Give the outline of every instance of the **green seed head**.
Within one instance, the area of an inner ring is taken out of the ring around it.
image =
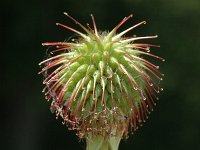
[[[89,134],[115,136],[122,133],[127,137],[129,129],[132,131],[136,130],[138,126],[142,124],[145,120],[155,104],[154,99],[158,99],[156,94],[163,89],[159,87],[156,82],[162,79],[163,74],[160,73],[157,66],[141,57],[143,55],[150,56],[164,61],[164,59],[149,53],[149,47],[159,47],[155,45],[139,43],[138,40],[143,39],[155,38],[158,36],[134,37],[123,37],[126,33],[138,26],[147,22],[143,21],[117,34],[116,32],[118,28],[126,22],[132,15],[126,17],[110,32],[99,33],[97,30],[95,21],[92,15],[93,27],[87,26],[87,28],[66,13],[64,14],[66,15],[83,29],[85,34],[70,27],[59,23],[56,24],[74,32],[80,37],[69,42],[62,42],[42,43],[46,46],[55,46],[57,49],[51,52],[53,56],[41,62],[40,65],[45,65],[41,72],[45,75],[44,84],[46,85],[44,89],[45,94],[48,101],[51,100],[51,111],[56,113],[57,117],[61,116],[69,128],[77,131],[79,137],[85,137]]]

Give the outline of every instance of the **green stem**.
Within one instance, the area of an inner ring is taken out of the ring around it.
[[[106,137],[99,135],[93,135],[95,136],[90,135],[87,139],[87,146],[86,150],[118,150],[119,145],[121,138],[122,137]]]
[[[123,134],[124,129],[123,131],[119,132],[118,130],[118,134],[116,136],[106,135],[98,135],[88,134],[88,138],[87,136],[86,141],[87,145],[86,150],[118,150],[119,145]]]

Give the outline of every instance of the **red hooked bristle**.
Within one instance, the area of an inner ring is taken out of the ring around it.
[[[77,24],[87,33],[90,34],[90,32],[79,22],[74,18],[69,15],[68,13],[64,12],[65,15]]]
[[[127,39],[121,41],[121,43],[126,43],[133,42],[133,41],[146,39],[157,38],[158,37],[156,34],[155,36],[151,36],[139,37],[135,37]]]
[[[132,14],[130,15],[127,17],[126,17],[115,27],[113,29],[107,36],[108,39],[112,39],[111,38],[115,33],[118,29],[119,28],[128,20],[133,16]]]
[[[68,26],[64,25],[60,23],[56,23],[56,25],[63,27],[69,30],[73,31],[73,32],[78,34],[84,38],[86,38],[88,37],[84,34]]]
[[[114,40],[120,37],[133,29],[143,24],[146,24],[146,21],[143,21],[139,23],[135,25],[134,25],[131,27],[127,29],[113,37],[113,41]]]
[[[96,24],[93,14],[91,14],[93,24],[95,35],[98,36],[98,34]]]
[[[43,45],[41,46],[59,46],[57,45],[62,46],[69,46],[73,43],[61,42],[46,42],[41,44]]]

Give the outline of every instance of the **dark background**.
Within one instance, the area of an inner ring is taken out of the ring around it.
[[[46,52],[46,48],[41,46],[41,42],[52,41],[62,41],[73,35],[71,31],[64,30],[54,25],[57,21],[71,26],[78,29],[80,28],[73,23],[63,14],[64,10],[83,23],[91,22],[90,14],[93,13],[96,19],[98,28],[102,30],[110,30],[124,17],[132,13],[134,17],[123,26],[120,31],[142,20],[146,20],[147,24],[137,28],[130,33],[140,36],[159,34],[159,39],[149,40],[149,43],[155,43],[161,45],[161,48],[156,48],[152,49],[152,53],[157,54],[166,58],[166,63],[156,61],[160,65],[162,73],[165,73],[165,79],[161,84],[164,88],[154,112],[150,115],[150,119],[133,135],[127,140],[121,142],[120,149],[151,150],[175,150],[200,149],[200,78],[200,0],[194,0],[98,0],[67,0],[53,1],[31,0],[11,1],[1,2],[1,11],[3,16],[1,20],[1,81],[0,86],[2,95],[1,98],[1,126],[1,150],[55,150],[70,149],[85,150],[85,143],[80,141],[73,131],[68,131],[66,127],[61,124],[61,120],[56,120],[55,115],[50,113],[49,108],[50,103],[46,102],[42,93],[42,76],[37,74],[41,68],[37,65],[44,57]]]

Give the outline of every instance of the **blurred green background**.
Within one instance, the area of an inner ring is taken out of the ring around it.
[[[91,22],[90,14],[93,13],[96,19],[97,25],[100,30],[110,30],[124,17],[132,13],[134,17],[123,26],[120,31],[144,19],[148,23],[130,32],[139,36],[152,35],[159,34],[159,39],[149,40],[149,43],[159,44],[162,48],[153,48],[151,52],[167,59],[165,63],[157,61],[156,63],[160,65],[161,70],[165,75],[165,80],[160,84],[164,87],[164,91],[159,95],[160,99],[155,109],[146,123],[135,134],[130,136],[128,140],[122,140],[120,147],[121,150],[128,150],[132,149],[137,150],[186,150],[191,148],[200,149],[200,62],[200,0],[98,0],[66,0],[52,1],[31,0],[9,1],[10,0],[1,2],[3,19],[1,17],[1,85],[1,126],[1,150],[65,150],[69,149],[80,150],[85,150],[85,142],[80,141],[73,131],[68,131],[66,127],[62,125],[60,119],[56,120],[55,115],[50,113],[49,108],[50,103],[46,102],[42,93],[42,76],[37,74],[41,68],[37,65],[45,56],[46,48],[41,46],[41,42],[52,41],[63,41],[74,34],[72,32],[58,28],[54,23],[59,22],[79,28],[63,14],[64,10],[83,23]]]

